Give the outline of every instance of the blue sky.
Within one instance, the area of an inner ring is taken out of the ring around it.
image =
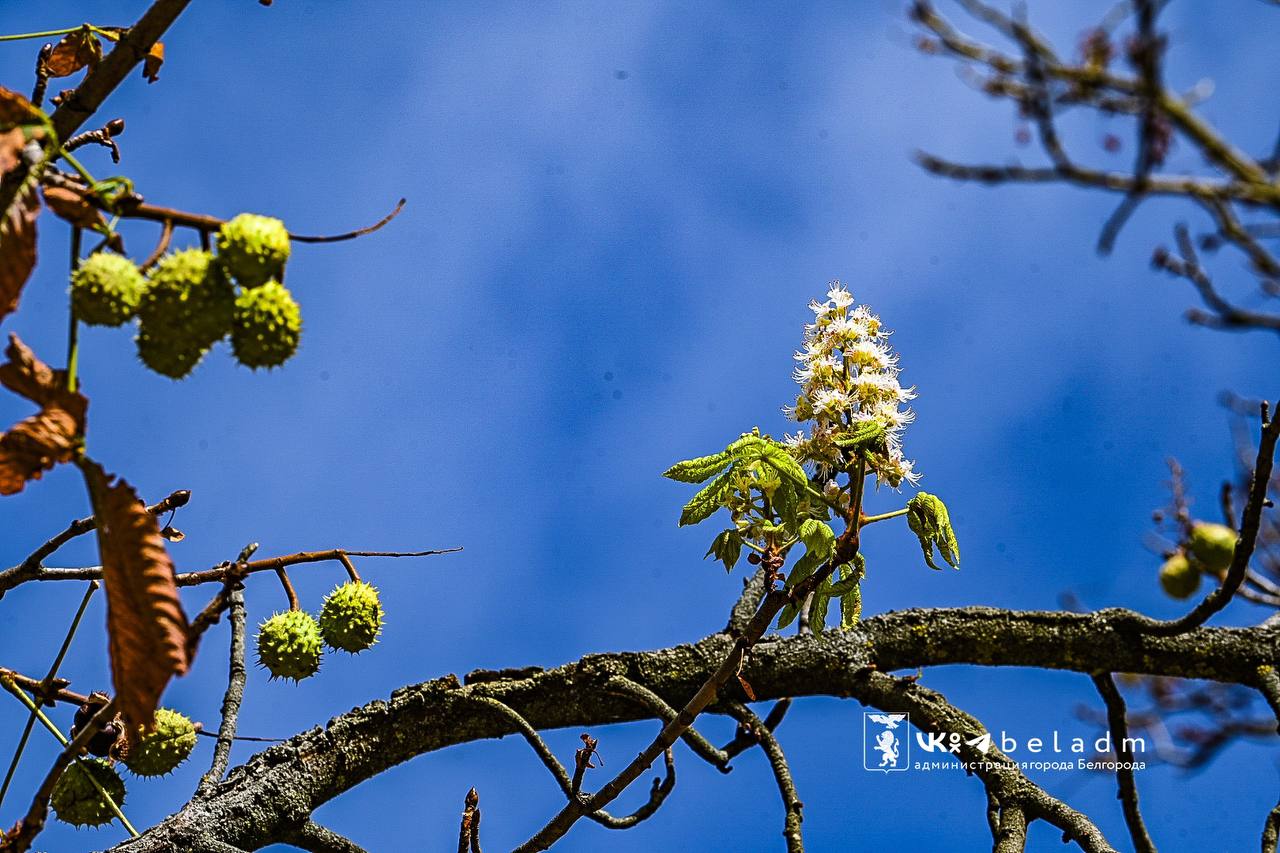
[[[90,452],[153,499],[181,487],[194,491],[174,554],[181,568],[208,567],[258,540],[264,555],[327,547],[406,549],[465,546],[459,556],[360,565],[385,596],[389,625],[377,649],[356,659],[330,659],[320,677],[294,687],[251,675],[241,732],[283,737],[411,682],[482,667],[555,665],[597,650],[653,648],[697,639],[721,626],[740,582],[701,557],[713,532],[674,525],[688,489],[657,476],[674,460],[715,450],[754,424],[779,434],[806,303],[837,277],[883,316],[919,396],[906,442],[929,490],[947,499],[965,555],[962,572],[928,572],[906,527],[879,526],[867,540],[866,610],[977,604],[1050,609],[1067,590],[1091,607],[1123,605],[1171,616],[1142,537],[1165,497],[1166,457],[1182,460],[1207,512],[1232,459],[1220,390],[1271,396],[1273,340],[1193,330],[1179,318],[1191,294],[1148,270],[1150,252],[1181,216],[1203,225],[1197,212],[1167,202],[1146,205],[1106,260],[1091,248],[1114,199],[1058,188],[992,190],[931,179],[909,161],[917,147],[964,160],[1036,159],[1016,144],[1010,111],[967,89],[947,62],[916,54],[900,3],[727,4],[279,3],[240,3],[194,3],[166,40],[168,60],[156,85],[130,79],[99,116],[127,118],[122,167],[149,200],[226,217],[245,210],[280,216],[297,232],[341,231],[376,220],[403,195],[410,203],[393,227],[351,244],[296,247],[288,278],[305,317],[302,351],[282,372],[250,373],[220,350],[182,384],[143,371],[124,332],[92,328],[84,337],[81,373],[91,399]],[[818,698],[798,703],[780,734],[798,776],[809,849],[987,849],[982,787],[959,773],[883,776],[861,771],[861,706]],[[480,788],[487,848],[509,849],[555,810],[560,795],[524,744],[507,738],[424,756],[344,795],[316,816],[374,851],[433,849],[454,833],[465,790]],[[727,778],[680,754],[678,788],[660,815],[628,834],[579,825],[563,850],[779,849],[782,812],[762,755],[744,755]],[[1255,60],[1273,47],[1274,9],[1238,1],[1227,16],[1172,3],[1170,80],[1185,88],[1210,75],[1218,88],[1202,112],[1249,150],[1268,150],[1275,127],[1256,97],[1280,84],[1280,69]],[[1153,833],[1169,849],[1251,849],[1273,800],[1276,762],[1271,749],[1238,744],[1196,776],[1158,767],[1138,777]],[[1085,675],[946,667],[924,677],[996,731],[1090,735],[1073,710],[1096,699]],[[40,673],[55,651],[81,590],[47,585],[9,594],[0,628],[3,665]],[[87,506],[75,473],[61,470],[0,505],[0,565],[11,565]],[[20,314],[4,324],[49,358],[64,347],[67,234],[49,221]],[[145,2],[48,2],[0,7],[3,32],[135,20]],[[194,672],[171,687],[166,702],[214,726],[225,675],[225,624],[208,637]],[[1035,778],[1096,818],[1117,845],[1126,839],[1111,777],[1055,773]],[[154,823],[186,799],[209,755],[203,742],[193,762],[165,781],[132,784],[127,811],[137,825]],[[63,672],[85,690],[109,683],[98,600]],[[1031,18],[1067,46],[1111,4],[1031,4]],[[1077,150],[1104,166],[1127,167],[1132,153],[1105,154],[1098,140],[1127,126],[1080,115],[1066,122]],[[654,733],[653,723],[596,730],[608,766],[620,765]],[[12,823],[54,752],[39,735],[0,819]],[[28,89],[36,43],[0,45],[0,83]],[[55,851],[107,846],[121,833],[52,827],[41,841]],[[295,571],[301,597],[313,608],[341,574],[336,565]],[[258,577],[247,592],[255,622],[284,604],[275,582]],[[0,754],[8,755],[21,710],[0,704]],[[146,255],[156,230],[145,225],[125,230],[131,252]],[[1241,263],[1226,255],[1215,265],[1221,280],[1248,286]],[[94,559],[88,539],[59,553],[61,566]],[[1031,849],[1061,849],[1055,834],[1038,824]],[[551,744],[569,758],[578,730],[551,733]],[[0,423],[26,415],[18,401],[0,398]],[[84,156],[95,174],[114,173],[104,152]],[[713,718],[702,725],[718,740],[733,727]],[[1240,606],[1226,617],[1244,623],[1262,615]],[[902,498],[885,491],[872,506],[885,511]]]

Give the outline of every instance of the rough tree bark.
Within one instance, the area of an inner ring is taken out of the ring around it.
[[[599,725],[654,717],[629,700],[601,689],[604,680],[620,674],[644,684],[674,706],[688,699],[723,659],[734,640],[719,632],[697,642],[655,651],[597,654],[551,670],[475,671],[464,684],[453,675],[405,688],[266,750],[231,772],[226,780],[138,838],[112,848],[113,853],[158,853],[171,850],[212,851],[229,844],[248,851],[288,838],[321,804],[390,767],[421,754],[457,744],[516,733],[514,724],[470,698],[489,695],[512,707],[538,729]],[[949,664],[1038,667],[1084,673],[1133,672],[1254,684],[1280,656],[1280,629],[1268,626],[1248,628],[1203,628],[1173,637],[1155,637],[1134,628],[1131,611],[1111,610],[1088,614],[972,608],[897,611],[869,618],[855,628],[816,636],[764,638],[744,673],[759,699],[813,695],[843,696],[892,711],[911,706],[924,723],[970,730],[981,725],[928,690],[912,698],[887,682],[888,671]],[[1072,811],[1038,792],[1005,791],[1005,796],[1023,797],[1037,817],[1070,823]],[[1079,839],[1086,850],[1112,849],[1082,833]]]

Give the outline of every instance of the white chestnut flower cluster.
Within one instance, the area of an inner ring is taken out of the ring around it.
[[[902,456],[901,433],[915,415],[904,405],[916,396],[913,388],[903,388],[899,381],[898,357],[885,342],[890,332],[882,327],[880,320],[863,305],[855,305],[853,295],[838,282],[833,282],[826,302],[810,302],[816,321],[805,326],[804,349],[795,354],[798,365],[793,376],[802,389],[794,406],[783,407],[787,416],[801,423],[811,423],[809,430],[787,437],[787,443],[801,461],[817,464],[820,473],[836,474],[846,468],[839,443],[867,421],[875,421],[884,428],[884,443],[868,454],[869,473],[874,472],[878,482],[896,488],[904,481],[914,486],[920,478],[911,461]]]

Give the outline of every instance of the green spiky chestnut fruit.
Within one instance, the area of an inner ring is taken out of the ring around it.
[[[135,338],[135,342],[139,359],[147,368],[158,374],[177,380],[185,378],[199,363],[208,351],[208,347],[192,347],[189,340],[169,332],[156,333],[144,327]]]
[[[258,287],[242,291],[235,301],[231,340],[234,354],[240,363],[254,369],[280,366],[294,355],[298,347],[301,329],[300,309],[288,290],[279,282],[272,280]]]
[[[58,819],[76,826],[100,826],[108,823],[116,816],[94,783],[94,779],[119,807],[125,799],[125,784],[118,772],[107,759],[81,759],[69,765],[56,783],[51,798],[51,804]]]
[[[364,651],[374,645],[381,630],[384,616],[377,589],[370,584],[360,581],[350,581],[337,587],[325,598],[319,621],[321,634],[326,644],[331,648],[352,653]]]
[[[280,276],[291,249],[290,239],[283,222],[274,218],[243,212],[221,226],[217,240],[218,254],[231,273],[244,288],[254,288]]]
[[[71,306],[76,318],[88,324],[114,327],[122,324],[133,317],[137,311],[145,288],[145,281],[137,266],[125,256],[108,252],[97,252],[84,259],[71,276]]]
[[[188,758],[195,746],[197,739],[195,726],[189,718],[179,712],[165,708],[156,709],[154,727],[149,731],[144,731],[130,748],[124,760],[125,765],[136,775],[145,777],[164,776],[171,772]]]
[[[1159,578],[1161,586],[1168,595],[1176,599],[1186,599],[1195,594],[1201,582],[1201,573],[1199,567],[1180,552],[1167,559],[1160,569]]]
[[[321,654],[321,636],[319,626],[314,618],[301,610],[290,610],[275,614],[260,625],[257,643],[260,664],[267,668],[273,678],[285,678],[297,681],[313,676],[319,669]]]
[[[169,254],[160,260],[148,275],[147,284],[138,312],[143,332],[157,338],[172,336],[186,342],[188,349],[205,349],[225,336],[230,331],[236,291],[225,271],[210,253],[196,249],[188,249]]]
[[[1191,552],[1206,568],[1214,572],[1221,572],[1228,568],[1232,559],[1237,538],[1236,531],[1226,525],[1213,523],[1197,522],[1193,527],[1188,545]]]

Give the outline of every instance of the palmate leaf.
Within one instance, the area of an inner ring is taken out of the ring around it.
[[[809,485],[808,476],[802,467],[788,451],[785,446],[775,443],[766,443],[761,450],[761,458],[794,486],[803,489]]]
[[[723,469],[733,461],[732,456],[726,450],[719,453],[678,462],[663,473],[664,477],[686,483],[702,483]]]
[[[831,528],[825,523],[812,518],[801,523],[798,532],[808,551],[817,555],[820,560],[829,558],[834,548],[835,535]]]
[[[734,470],[730,468],[697,493],[683,508],[679,521],[679,526],[684,526],[696,524],[711,516],[723,505],[725,498],[731,489]]]
[[[784,481],[775,491],[772,500],[772,507],[781,520],[784,527],[789,530],[795,530],[800,523],[799,518],[799,501],[795,489],[788,483]]]
[[[790,453],[785,445],[755,434],[747,434],[729,445],[724,451],[740,462],[764,462],[792,485],[802,489],[808,486],[808,477],[801,466]]]
[[[724,564],[727,572],[732,570],[739,558],[743,544],[743,540],[739,532],[735,529],[726,529],[716,536],[704,558],[713,556]]]
[[[695,524],[710,516],[722,505],[729,490],[732,474],[742,466],[752,466],[762,462],[768,471],[776,472],[781,483],[776,489],[766,485],[761,487],[770,489],[785,523],[793,529],[798,520],[798,506],[801,495],[816,495],[804,470],[783,445],[754,432],[741,436],[719,453],[678,462],[665,471],[663,476],[680,482],[701,483],[720,472],[719,477],[695,495],[683,509],[679,526]]]
[[[827,617],[831,602],[834,596],[830,577],[826,577],[814,592],[811,599],[808,617],[810,629],[817,635],[822,634],[826,627]]]
[[[759,458],[758,448],[765,443],[765,439],[757,433],[747,433],[727,446],[724,452],[728,454],[736,460],[753,459]]]
[[[789,590],[810,576],[826,559],[812,552],[807,552],[796,562],[788,576],[785,586]],[[787,604],[780,613],[776,628],[780,630],[788,626],[798,615],[799,609],[797,604]]]
[[[885,425],[880,421],[872,419],[861,421],[853,425],[845,436],[835,439],[835,444],[843,449],[852,450],[878,450],[883,445],[886,431]]]
[[[862,608],[861,582],[865,575],[865,559],[859,552],[851,562],[840,566],[841,579],[832,584],[832,591],[841,601],[841,628],[850,628],[860,620]]]
[[[960,557],[958,542],[949,519],[949,514],[945,505],[937,496],[924,492],[920,492],[908,502],[907,518],[909,527],[919,540],[927,564],[931,569],[940,570],[939,566],[933,561],[933,551],[935,546],[947,564],[958,570]]]

